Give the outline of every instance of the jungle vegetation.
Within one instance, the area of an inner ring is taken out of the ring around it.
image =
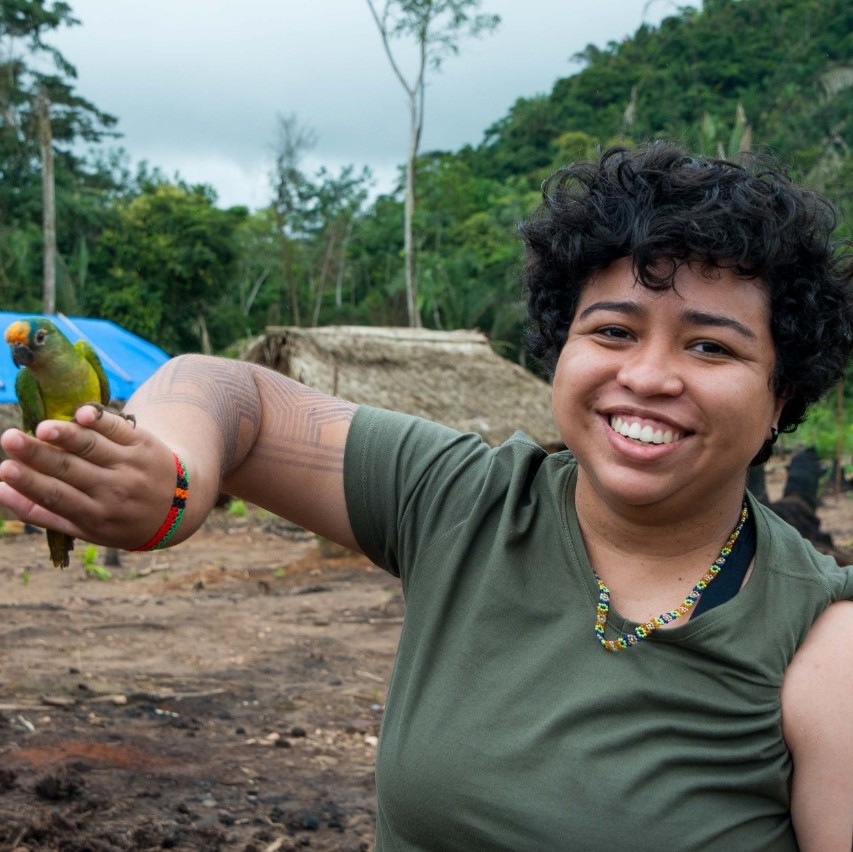
[[[53,149],[56,208],[56,307],[62,313],[110,318],[175,354],[186,351],[227,352],[269,324],[408,324],[403,237],[405,166],[396,192],[371,198],[369,173],[355,165],[338,171],[305,172],[301,155],[312,140],[294,116],[283,120],[268,208],[220,208],[212,188],[167,178],[152,164],[132,172],[115,138],[116,121],[76,92],[73,59],[49,48],[51,31],[76,24],[70,3],[41,0],[1,0],[0,5],[0,303],[7,310],[40,311],[43,305],[42,153],[38,115],[47,100]],[[742,149],[769,150],[801,179],[826,191],[841,208],[849,232],[853,203],[853,6],[849,0],[705,0],[701,10],[685,6],[656,26],[643,25],[625,41],[588,46],[574,58],[576,72],[556,82],[549,94],[521,98],[484,132],[481,144],[454,151],[427,151],[416,157],[418,198],[413,231],[417,249],[417,312],[424,327],[483,329],[502,354],[523,360],[520,343],[524,315],[518,279],[519,247],[515,226],[538,205],[540,183],[554,168],[617,142],[629,146],[650,138],[675,138],[702,152],[731,155]],[[81,158],[79,142],[87,141],[95,153]]]

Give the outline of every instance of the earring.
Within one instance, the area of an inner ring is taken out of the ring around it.
[[[770,427],[771,437],[769,443],[772,445],[774,445],[778,439],[779,435],[779,430],[775,427]]]

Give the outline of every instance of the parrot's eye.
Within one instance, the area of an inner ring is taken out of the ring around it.
[[[46,331],[42,330],[38,330],[35,335],[34,339],[37,344],[42,344],[44,341],[47,335]]]

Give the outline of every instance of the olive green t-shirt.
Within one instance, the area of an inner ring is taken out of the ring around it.
[[[751,500],[758,538],[755,566],[748,583],[734,599],[619,654],[605,652],[593,633],[598,590],[583,546],[574,508],[575,462],[568,453],[549,455],[520,434],[493,450],[479,439],[416,418],[361,406],[352,423],[344,460],[347,505],[355,536],[369,558],[401,578],[408,607],[389,691],[377,758],[377,850],[523,850],[658,849],[740,852],[796,850],[789,810],[791,758],[780,731],[780,688],[784,670],[819,614],[835,599],[853,597],[853,575],[818,553],[772,513]],[[635,627],[612,611],[608,630]]]

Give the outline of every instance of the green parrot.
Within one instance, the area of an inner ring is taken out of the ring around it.
[[[72,420],[78,407],[85,403],[93,403],[105,406],[109,403],[110,395],[109,383],[100,361],[92,346],[84,339],[72,344],[50,320],[34,317],[14,322],[6,329],[5,338],[10,347],[13,361],[20,368],[16,380],[16,392],[21,409],[24,430],[32,434],[39,422],[47,419]],[[47,529],[47,539],[53,565],[63,568],[69,565],[69,554],[74,545],[74,540],[70,535]]]

